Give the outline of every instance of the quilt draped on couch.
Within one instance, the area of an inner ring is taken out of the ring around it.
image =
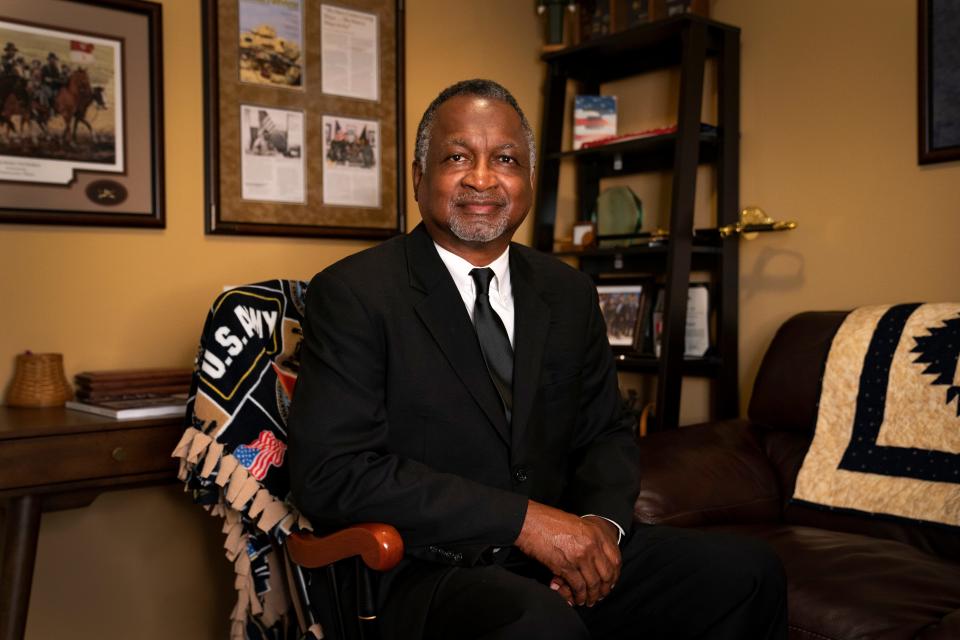
[[[825,367],[814,438],[798,476],[794,499],[812,506],[960,527],[960,317],[960,303],[939,303],[860,307],[849,314],[833,339]]]

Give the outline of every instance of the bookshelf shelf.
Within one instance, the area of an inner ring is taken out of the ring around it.
[[[621,370],[641,373],[656,373],[660,365],[660,360],[653,356],[642,355],[627,351],[615,351],[614,356],[618,366]],[[722,359],[715,357],[708,356],[699,358],[686,357],[682,358],[682,374],[695,377],[714,377],[722,368]]]

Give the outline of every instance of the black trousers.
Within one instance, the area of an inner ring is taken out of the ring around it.
[[[380,614],[384,638],[408,639],[422,637],[426,640],[601,639],[690,639],[699,638],[745,640],[782,639],[787,637],[785,577],[779,560],[766,544],[747,538],[666,527],[637,525],[633,533],[621,544],[623,563],[620,579],[610,595],[593,607],[571,607],[547,586],[552,575],[530,560],[473,568],[453,568],[421,564],[396,580]],[[437,585],[422,621],[423,608],[406,606],[404,595],[425,579]],[[444,574],[438,583],[436,571]]]

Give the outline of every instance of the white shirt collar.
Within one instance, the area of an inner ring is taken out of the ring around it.
[[[459,291],[471,291],[475,296],[473,279],[469,272],[476,267],[468,261],[433,242],[439,255],[450,273]],[[509,265],[509,245],[506,250],[492,262],[484,266],[492,269],[495,277],[491,283],[490,294],[495,295],[501,300],[510,300],[511,292]]]

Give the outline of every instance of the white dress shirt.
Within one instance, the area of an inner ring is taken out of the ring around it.
[[[490,283],[488,294],[491,307],[502,321],[507,333],[511,346],[514,346],[514,309],[509,267],[509,246],[504,252],[486,267],[492,269],[494,276]],[[466,260],[434,243],[441,259],[447,268],[462,298],[471,320],[473,319],[476,296],[475,282],[470,273],[476,267]]]
[[[509,263],[509,247],[492,262],[484,267],[492,269],[494,276],[490,284],[488,294],[491,307],[497,314],[503,323],[512,346],[514,346],[515,322],[514,302],[511,285]],[[462,298],[472,322],[476,298],[475,282],[469,272],[477,267],[463,258],[434,243],[440,257],[451,276]],[[594,514],[586,514],[580,517],[596,516],[614,524],[618,531],[618,545],[625,532],[619,524],[608,518]]]

